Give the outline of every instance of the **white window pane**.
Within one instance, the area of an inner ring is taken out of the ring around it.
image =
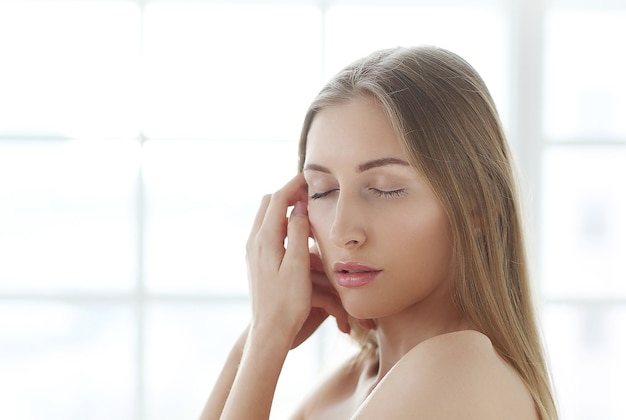
[[[626,418],[626,402],[623,397],[626,386],[626,338],[623,327],[626,323],[626,307],[622,305],[604,306],[600,305],[582,306],[571,305],[549,305],[543,310],[544,329],[561,418],[571,420],[586,420],[590,419],[619,420]]]
[[[249,304],[245,300],[240,302],[206,303],[154,303],[150,305],[147,316],[146,369],[146,396],[147,418],[154,420],[164,419],[193,418],[198,416],[234,343],[249,322]],[[325,333],[316,335],[289,354],[278,383],[272,411],[272,419],[286,419],[310,392],[320,376],[321,355],[320,351]],[[354,353],[336,345],[334,341],[326,346],[347,356]],[[328,329],[322,325],[321,330]]]
[[[154,420],[197,417],[208,396],[232,346],[250,320],[249,301],[244,299],[202,303],[156,302],[149,304],[146,318],[145,373],[147,418]],[[321,326],[316,334],[296,349],[289,353],[278,383],[272,413],[272,419],[284,419],[289,417],[320,380],[353,355],[357,348],[356,344],[337,329],[334,318],[330,318]]]
[[[135,142],[112,141],[92,142],[76,140],[72,141],[28,141],[0,143],[0,249],[2,260],[0,266],[0,292],[42,292],[113,291],[130,290],[134,283],[136,272],[136,248],[134,192],[139,162],[139,148]]]
[[[544,104],[545,110],[544,129],[548,137],[554,140],[580,139],[589,140],[608,138],[624,138],[626,134],[626,82],[624,76],[626,72],[626,11],[554,10],[548,14],[546,22],[545,73],[545,93]]]
[[[243,139],[263,138],[284,140],[298,137],[303,116],[309,101],[318,89],[321,78],[321,22],[319,10],[311,6],[180,3],[160,2],[146,5],[145,14],[145,131],[150,138],[182,138]]]
[[[0,393],[2,400],[0,407],[0,417],[7,419],[33,420],[38,419],[80,420],[89,419],[135,419],[136,380],[134,366],[135,359],[134,330],[130,310],[114,305],[53,303],[0,302],[0,369]]]
[[[626,178],[626,149],[592,147],[570,148],[555,147],[547,150],[544,157],[544,179],[542,205],[542,285],[544,293],[551,297],[626,297],[626,218],[626,198],[624,194]]]
[[[146,317],[145,371],[146,397],[146,418],[151,420],[194,419],[198,417],[222,368],[228,353],[239,336],[244,330],[249,321],[249,306],[246,300],[220,303],[153,303],[149,305]]]
[[[275,191],[296,174],[297,159],[296,142],[213,141],[161,141],[151,140],[144,145],[144,171],[146,186],[146,276],[148,288],[161,292],[198,292],[243,294],[248,290],[245,260],[245,244],[262,195]]]
[[[138,131],[139,102],[140,18],[138,7],[130,2],[70,1],[12,1],[0,3],[0,95],[0,133],[41,134],[75,138],[84,137],[121,137],[134,136]]]
[[[484,79],[492,94],[503,119],[507,120],[508,111],[509,43],[507,22],[505,13],[495,9],[491,10],[472,8],[432,7],[335,6],[331,6],[328,11],[326,25],[326,44],[325,77],[329,78],[347,64],[378,49],[400,46],[408,46],[429,44],[448,49],[460,55],[474,66]]]

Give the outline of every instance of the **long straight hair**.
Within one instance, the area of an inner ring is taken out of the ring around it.
[[[533,307],[517,192],[510,151],[493,101],[484,82],[471,65],[454,53],[435,47],[413,47],[381,50],[351,64],[329,81],[312,103],[306,115],[301,135],[299,151],[299,171],[303,168],[308,131],[318,110],[361,96],[374,97],[382,107],[415,169],[422,173],[447,212],[452,228],[456,275],[454,276],[453,299],[458,312],[478,330],[490,338],[496,351],[517,371],[532,395],[541,420],[554,420],[558,418],[542,344]],[[355,324],[354,328],[364,349],[376,347],[375,337]]]

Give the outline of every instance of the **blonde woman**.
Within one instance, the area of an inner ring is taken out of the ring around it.
[[[362,351],[319,386],[294,414],[293,419],[406,419],[555,420],[557,415],[532,305],[518,204],[509,151],[494,104],[481,78],[469,64],[451,52],[433,47],[382,50],[350,65],[328,82],[312,104],[306,116],[300,142],[300,173],[279,191],[263,198],[247,246],[253,320],[232,350],[202,414],[203,419],[268,419],[279,374],[289,350],[307,339],[328,315],[335,317],[339,328],[361,342]],[[308,250],[308,238],[312,236],[317,247]],[[293,206],[289,219],[284,215]]]

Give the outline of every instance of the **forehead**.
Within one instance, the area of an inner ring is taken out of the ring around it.
[[[382,156],[406,159],[406,155],[394,130],[380,104],[374,98],[360,96],[341,103],[328,106],[318,111],[312,122],[307,137],[306,162],[315,161],[319,159],[342,161],[351,161],[369,159]]]

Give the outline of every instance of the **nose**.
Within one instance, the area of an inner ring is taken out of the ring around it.
[[[330,239],[335,246],[342,248],[357,248],[363,245],[366,241],[367,237],[364,220],[364,209],[358,202],[357,198],[340,193],[335,209],[335,216],[330,233]]]

